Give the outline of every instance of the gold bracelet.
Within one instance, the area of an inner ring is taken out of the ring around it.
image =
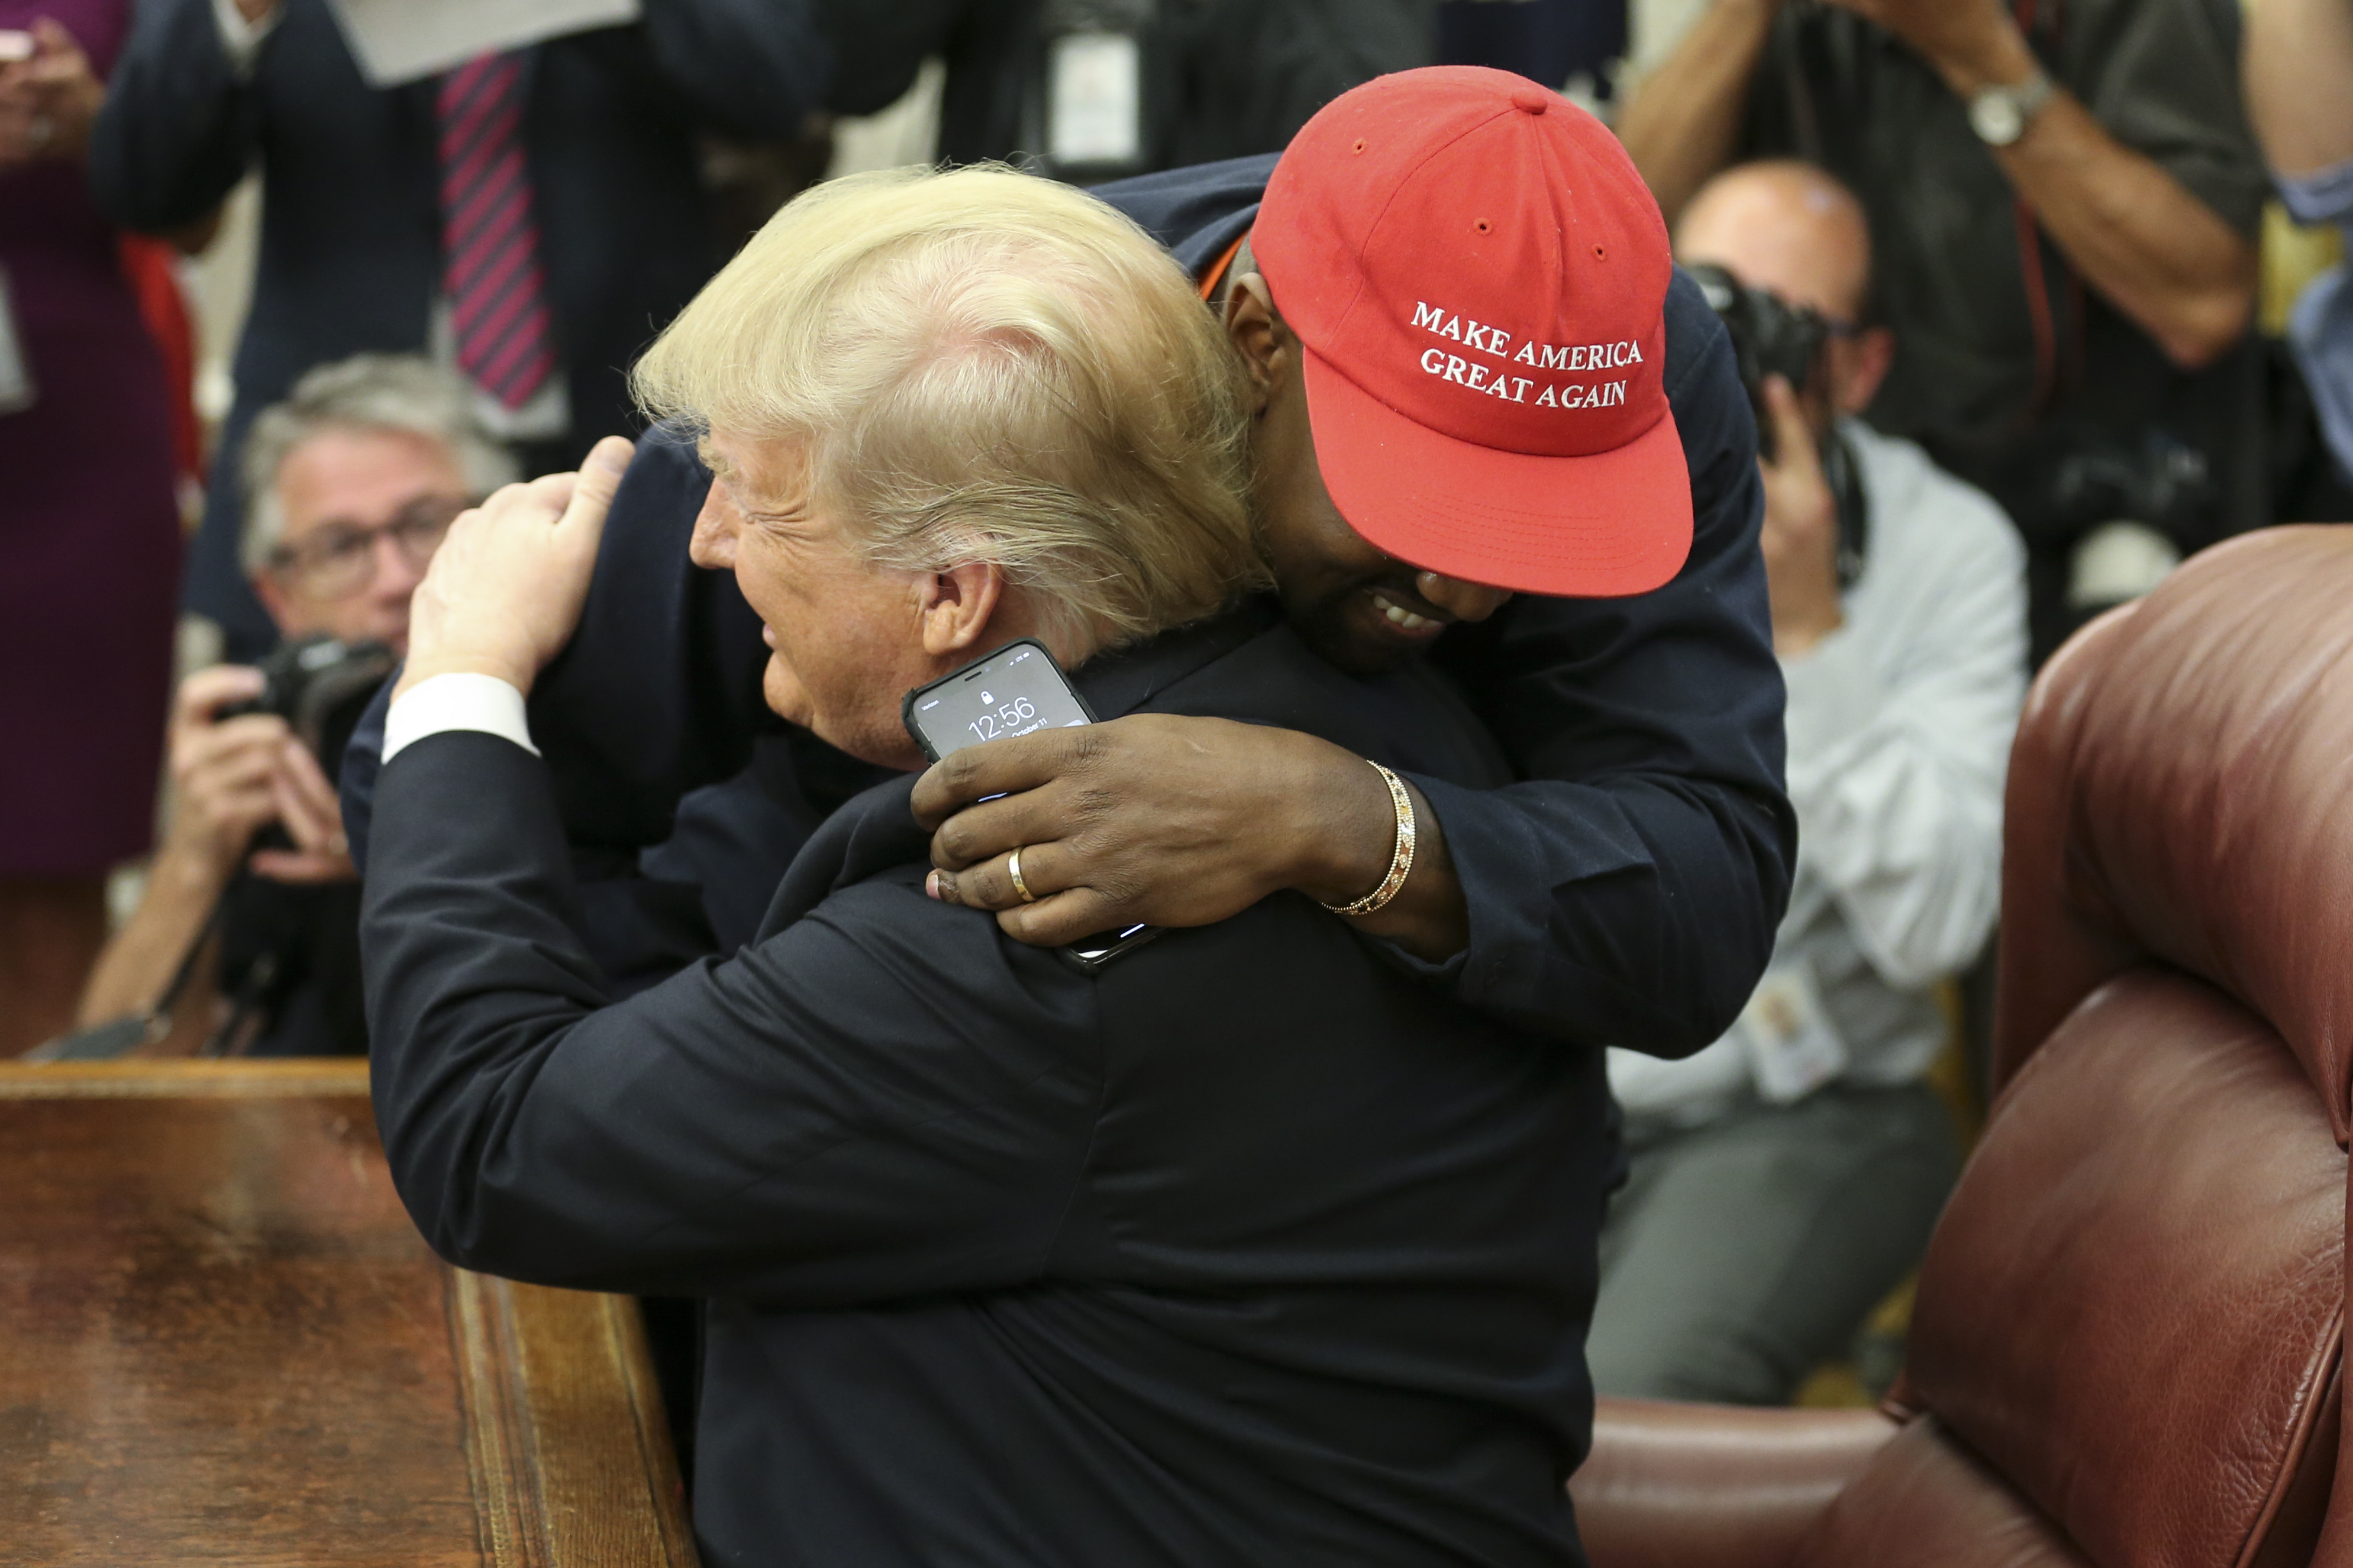
[[[1396,835],[1390,865],[1383,881],[1369,894],[1345,905],[1324,905],[1329,911],[1345,916],[1362,916],[1374,913],[1390,902],[1409,879],[1414,863],[1417,832],[1412,799],[1397,773],[1377,763],[1370,763],[1388,788],[1396,812]]]

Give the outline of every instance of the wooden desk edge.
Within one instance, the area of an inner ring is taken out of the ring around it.
[[[0,1100],[102,1098],[284,1098],[366,1096],[369,1090],[368,1064],[364,1058],[306,1058],[261,1059],[144,1058],[51,1063],[0,1062]]]
[[[486,1560],[497,1568],[693,1568],[697,1555],[638,1315],[628,1298],[515,1284],[448,1268],[453,1347],[458,1356],[468,1454]],[[158,1058],[63,1063],[0,1062],[0,1100],[367,1098],[370,1084],[364,1058],[263,1059]]]
[[[449,1303],[453,1345],[458,1353],[471,1469],[487,1568],[693,1568],[699,1560],[638,1312],[626,1297],[525,1285],[451,1268]]]

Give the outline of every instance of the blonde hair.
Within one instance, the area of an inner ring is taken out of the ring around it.
[[[987,561],[1024,591],[1050,631],[1094,634],[1113,645],[1210,616],[1270,578],[1255,549],[1247,507],[1241,367],[1179,268],[1134,224],[1072,188],[998,166],[940,173],[904,171],[851,177],[816,187],[781,210],[690,304],[635,367],[633,389],[649,415],[757,442],[791,441],[806,454],[811,498],[848,526],[877,564],[926,572]]]

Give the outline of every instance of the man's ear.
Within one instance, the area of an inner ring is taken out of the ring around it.
[[[1246,364],[1251,385],[1251,405],[1249,411],[1253,416],[1263,411],[1275,380],[1274,362],[1289,334],[1282,325],[1262,275],[1254,271],[1237,276],[1229,280],[1224,323],[1229,339]]]
[[[1001,569],[989,563],[966,563],[920,579],[918,604],[924,653],[934,658],[950,658],[983,648],[1005,585]]]
[[[1859,415],[1869,406],[1892,367],[1896,344],[1891,329],[1879,325],[1862,331],[1847,344],[1843,368],[1834,396],[1840,415]]]

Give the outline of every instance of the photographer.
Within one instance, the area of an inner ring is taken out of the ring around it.
[[[336,757],[313,755],[313,742],[340,752],[340,740],[301,737],[284,711],[315,708],[301,699],[337,679],[366,680],[406,647],[410,596],[448,523],[470,503],[513,477],[509,458],[471,424],[463,386],[419,358],[364,355],[314,371],[257,422],[246,453],[243,557],[255,591],[287,639],[333,638],[309,659],[273,660],[274,684],[260,668],[222,666],[190,676],[175,698],[168,744],[175,805],[142,902],[102,953],[78,1012],[83,1029],[170,1005],[170,1032],[151,1028],[147,1047],[170,1053],[212,1048],[264,1055],[352,1054],[365,1050],[356,955],[357,885],[331,782]]]
[[[654,324],[669,320],[721,261],[698,165],[697,136],[708,129],[744,140],[792,140],[818,104],[832,56],[805,0],[681,0],[569,10],[619,25],[549,26],[548,36],[390,86],[364,74],[342,6],[325,0],[142,0],[90,143],[91,186],[100,209],[124,229],[167,234],[213,210],[250,174],[269,190],[252,295],[235,359],[235,395],[218,446],[236,463],[253,418],[311,368],[362,351],[428,354],[468,384],[477,418],[542,467],[570,466],[601,436],[632,426],[622,370]],[[232,658],[269,649],[275,638],[237,547],[244,510],[235,471],[216,475],[189,558],[185,605],[220,625]]]
[[[2170,560],[2270,518],[2261,357],[2246,334],[2255,296],[2257,226],[2266,187],[2234,72],[2238,6],[2214,0],[1716,0],[1628,105],[1618,128],[1671,219],[1707,175],[1735,158],[1794,155],[1828,167],[1855,191],[1868,214],[1879,259],[1878,301],[1903,346],[1869,413],[1876,428],[1920,442],[1943,466],[1996,497],[2029,540],[2038,658],[2097,607],[2150,587]]]
[[[1922,1079],[1947,1035],[1931,985],[1968,964],[1988,937],[1997,910],[2001,790],[2025,674],[2023,552],[1998,508],[1905,442],[1876,434],[1859,421],[1896,347],[1886,328],[1863,325],[1871,257],[1867,226],[1852,195],[1806,165],[1765,163],[1723,174],[1689,205],[1675,234],[1677,258],[1714,284],[1767,431],[1763,538],[1775,644],[1788,684],[1788,784],[1800,828],[1796,883],[1764,982],[1725,1037],[1683,1062],[1613,1050],[1610,1079],[1626,1113],[1630,1179],[1611,1205],[1590,1353],[1603,1393],[1761,1404],[1785,1403],[1813,1367],[1841,1352],[1871,1309],[1917,1261],[1957,1166],[1950,1117]]]

